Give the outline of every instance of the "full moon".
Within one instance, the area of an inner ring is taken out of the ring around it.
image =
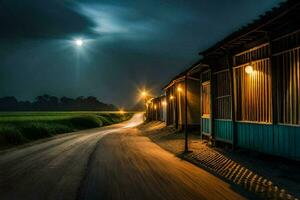
[[[76,38],[75,43],[77,46],[82,46],[83,44],[83,40],[81,39],[77,39]]]

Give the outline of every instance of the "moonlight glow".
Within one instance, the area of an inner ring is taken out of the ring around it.
[[[83,45],[83,40],[81,39],[77,39],[74,41],[77,46],[79,47]]]

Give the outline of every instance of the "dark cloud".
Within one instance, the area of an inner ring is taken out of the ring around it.
[[[90,27],[93,26],[92,22],[87,18],[79,14],[72,9],[71,8],[72,4],[67,1],[61,0],[2,0],[0,3],[0,22],[1,26],[0,37],[6,37],[13,38],[17,37],[26,38],[49,37],[63,37],[69,34],[75,34],[90,33]]]
[[[197,53],[213,44],[246,23],[251,21],[280,2],[282,0],[221,0],[199,0],[195,1],[171,0],[134,1],[122,0],[74,0],[70,1],[56,0],[26,0],[26,4],[21,0],[2,0],[0,4],[0,96],[7,95],[14,95],[20,98],[29,99],[37,95],[44,93],[61,96],[94,95],[105,101],[128,106],[135,103],[137,88],[145,86],[152,88],[154,94],[159,94],[159,89],[172,77],[198,59]],[[87,43],[79,50],[72,44],[72,39],[79,34]]]

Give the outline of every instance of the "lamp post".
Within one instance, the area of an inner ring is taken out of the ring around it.
[[[144,99],[144,106],[146,113],[145,112],[146,118],[147,120],[149,118],[149,114],[148,105],[149,96],[148,91],[147,93],[144,89],[144,91],[140,92],[140,96]]]
[[[188,126],[188,121],[187,116],[188,118],[187,109],[187,100],[188,102],[187,93],[187,87],[188,89],[187,84],[188,84],[187,77],[187,73],[185,76],[185,131],[184,129],[185,137],[185,145],[184,152],[187,153],[189,152],[188,141],[188,130],[187,132]]]

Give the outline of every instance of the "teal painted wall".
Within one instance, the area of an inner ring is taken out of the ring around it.
[[[237,122],[237,146],[240,147],[251,149],[262,152],[269,153],[273,154],[273,125],[269,125],[259,124],[249,123]]]
[[[202,126],[201,125],[202,129],[202,133],[203,132],[207,134],[211,135],[210,126],[211,126],[210,123],[210,119],[206,118],[201,118],[201,122]]]
[[[300,127],[284,125],[275,125],[274,128],[274,154],[286,157],[294,158],[300,160]]]
[[[232,120],[214,120],[214,126],[215,139],[221,141],[231,143],[233,142],[233,124]]]
[[[240,147],[250,149],[270,154],[286,157],[294,159],[300,160],[300,127],[284,125],[271,125],[257,124],[249,123],[237,122],[237,146]]]

